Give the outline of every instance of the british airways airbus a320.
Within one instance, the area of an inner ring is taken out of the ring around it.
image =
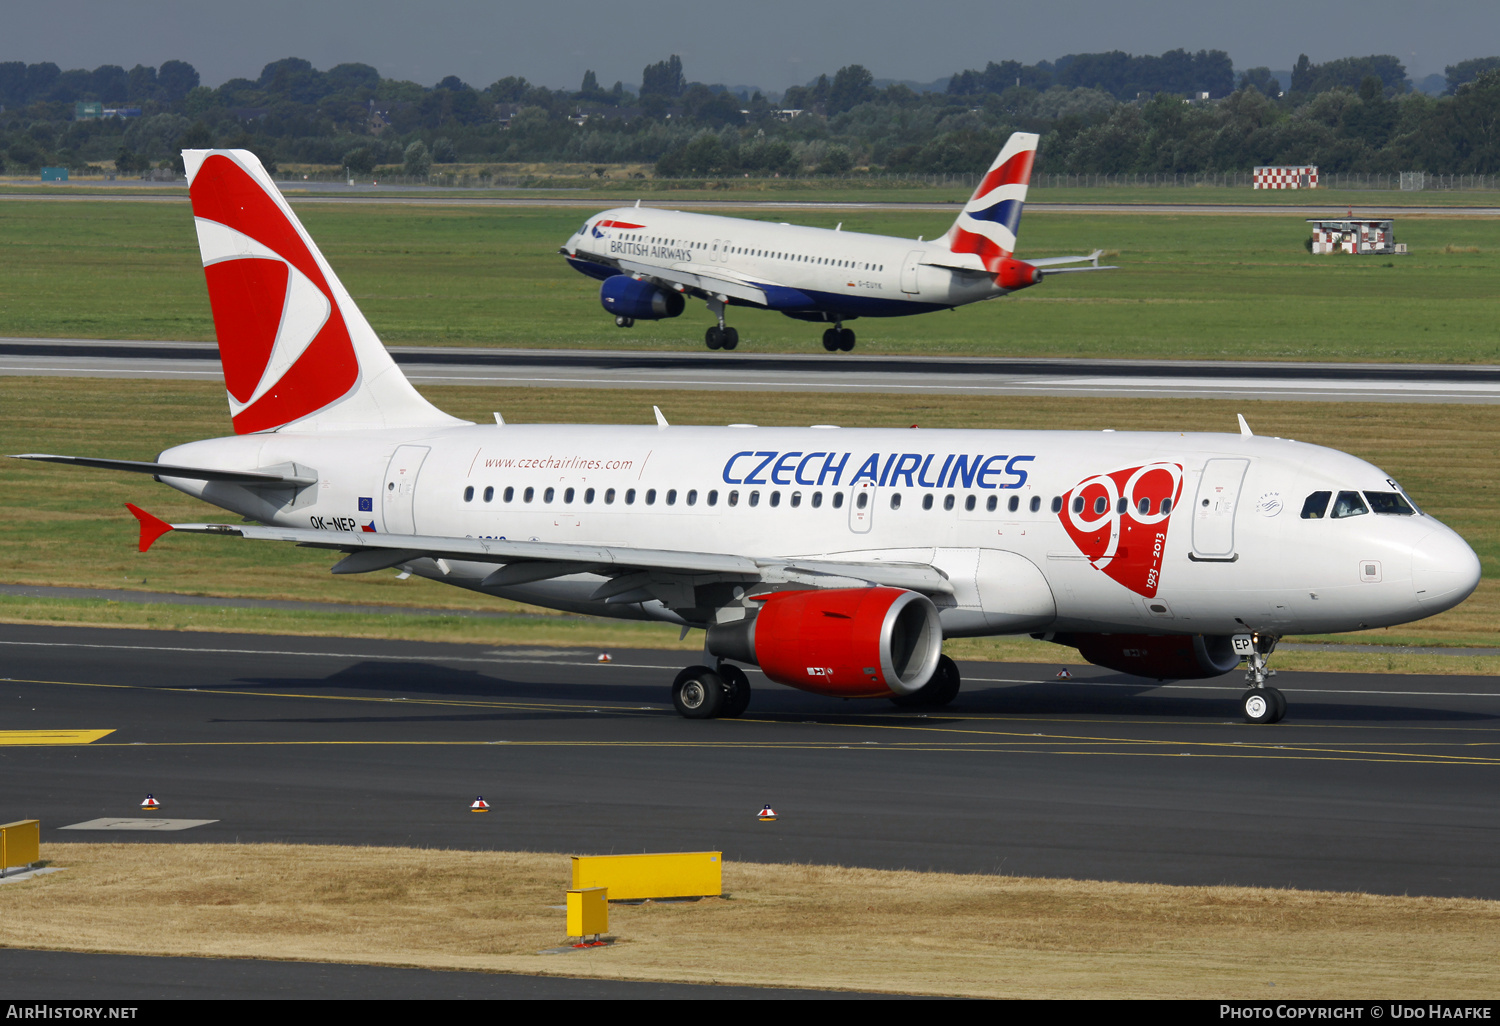
[[[833,324],[822,335],[827,351],[852,350],[856,335],[842,323],[856,318],[901,316],[951,308],[1007,295],[1057,273],[1099,270],[1099,253],[1022,261],[1013,255],[1038,140],[1035,134],[1013,133],[949,231],[931,242],[640,207],[604,211],[585,223],[560,251],[577,271],[602,280],[600,302],[620,326],[681,315],[687,295],[705,300],[717,323],[704,334],[708,349],[735,349],[739,331],[725,323],[726,307],[737,305],[771,309],[796,319]]]
[[[411,387],[253,154],[240,150],[186,150],[184,158],[235,435],[178,445],[145,462],[30,453],[22,458],[138,472],[246,518],[250,523],[168,524],[137,508],[143,551],[168,530],[289,543],[341,552],[336,575],[393,569],[496,596],[595,615],[657,621],[704,631],[706,662],[684,668],[671,686],[675,707],[690,719],[740,715],[751,699],[745,665],[759,667],[770,680],[830,697],[888,698],[903,706],[942,707],[959,693],[958,668],[940,651],[945,637],[1028,634],[1075,647],[1091,662],[1148,678],[1207,678],[1250,664],[1241,708],[1249,722],[1279,721],[1287,703],[1267,682],[1266,659],[1281,636],[1397,625],[1453,608],[1477,587],[1480,563],[1463,538],[1421,510],[1385,472],[1346,453],[1294,441],[1240,434],[724,427],[636,426],[473,424],[442,414]]]

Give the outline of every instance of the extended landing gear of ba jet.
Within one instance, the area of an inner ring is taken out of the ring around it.
[[[1246,679],[1250,686],[1241,699],[1245,720],[1249,723],[1277,723],[1285,716],[1287,709],[1286,699],[1279,690],[1266,684],[1267,678],[1275,675],[1275,671],[1267,668],[1266,662],[1279,640],[1273,636],[1258,634],[1250,637],[1250,649],[1246,656],[1248,664]]]
[[[615,316],[615,322],[617,327],[626,328],[633,327],[635,322],[634,318],[619,316]]]
[[[705,343],[710,350],[733,350],[738,346],[739,336],[735,328],[727,327],[725,323],[725,303],[717,299],[710,299],[708,305],[711,313],[715,315],[718,321],[717,325],[709,328],[705,334]]]
[[[748,707],[752,695],[748,679],[742,670],[730,663],[720,662],[715,670],[703,665],[688,666],[678,674],[673,684],[672,695],[674,707],[683,717],[692,719],[733,718],[740,716]]]
[[[853,329],[844,329],[839,321],[834,328],[827,329],[823,334],[822,341],[823,346],[828,352],[845,351],[850,351],[855,347],[856,337]]]

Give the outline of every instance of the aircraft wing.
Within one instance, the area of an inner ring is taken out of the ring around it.
[[[168,524],[133,506],[131,511],[141,523],[141,551],[169,531],[236,536],[245,539],[289,542],[302,547],[323,548],[347,553],[330,571],[336,574],[362,573],[393,567],[423,559],[461,561],[496,564],[496,570],[485,578],[485,585],[501,588],[587,572],[610,578],[590,598],[627,602],[659,597],[695,583],[732,580],[754,583],[810,585],[816,587],[892,586],[932,594],[953,594],[954,588],[946,576],[928,564],[744,556],[728,554],[560,543],[373,533],[333,532],[308,528],[202,523]]]
[[[700,265],[678,264],[665,268],[637,263],[627,260],[618,260],[618,266],[626,272],[669,288],[688,290],[705,297],[718,295],[760,306],[768,306],[768,299],[765,290],[755,283],[729,274],[709,272]]]

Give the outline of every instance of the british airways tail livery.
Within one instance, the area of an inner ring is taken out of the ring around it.
[[[1047,274],[1108,269],[1097,264],[1100,253],[1022,261],[1013,255],[1039,136],[1013,133],[947,234],[930,242],[641,207],[618,208],[602,212],[585,223],[560,251],[574,269],[602,281],[599,301],[620,327],[681,315],[688,296],[704,300],[718,323],[706,330],[705,341],[709,349],[735,349],[739,331],[725,324],[727,306],[749,306],[775,310],[795,319],[832,324],[822,335],[827,351],[852,350],[856,335],[842,323],[860,317],[905,316],[997,298],[1039,283]]]
[[[1282,635],[1347,631],[1405,623],[1454,607],[1477,587],[1480,562],[1462,538],[1419,508],[1384,471],[1343,452],[1288,440],[1235,434],[727,427],[639,426],[471,424],[443,415],[412,390],[253,154],[232,150],[184,153],[235,435],[179,445],[146,462],[28,453],[23,458],[142,473],[252,521],[169,525],[134,505],[142,552],[171,530],[296,544],[338,552],[335,575],[394,569],[487,594],[598,616],[658,621],[704,631],[706,662],[683,669],[671,687],[675,707],[688,718],[740,715],[751,698],[743,665],[758,666],[770,680],[827,696],[890,699],[902,706],[939,707],[955,699],[961,681],[941,645],[946,637],[1027,634],[1075,647],[1093,663],[1149,678],[1208,678],[1248,662],[1245,718],[1272,723],[1285,714],[1285,699],[1267,683],[1266,659]],[[1004,273],[1009,213],[957,224],[955,242]]]

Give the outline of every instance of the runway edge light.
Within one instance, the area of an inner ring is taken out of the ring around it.
[[[777,819],[777,815],[771,806],[767,804],[762,809],[758,815],[758,821],[763,822],[772,822]]]
[[[152,812],[161,810],[160,803],[156,800],[152,794],[149,793],[142,802],[140,808],[144,811]]]
[[[490,805],[484,800],[482,796],[477,796],[469,808],[471,812],[481,813],[490,812]]]

